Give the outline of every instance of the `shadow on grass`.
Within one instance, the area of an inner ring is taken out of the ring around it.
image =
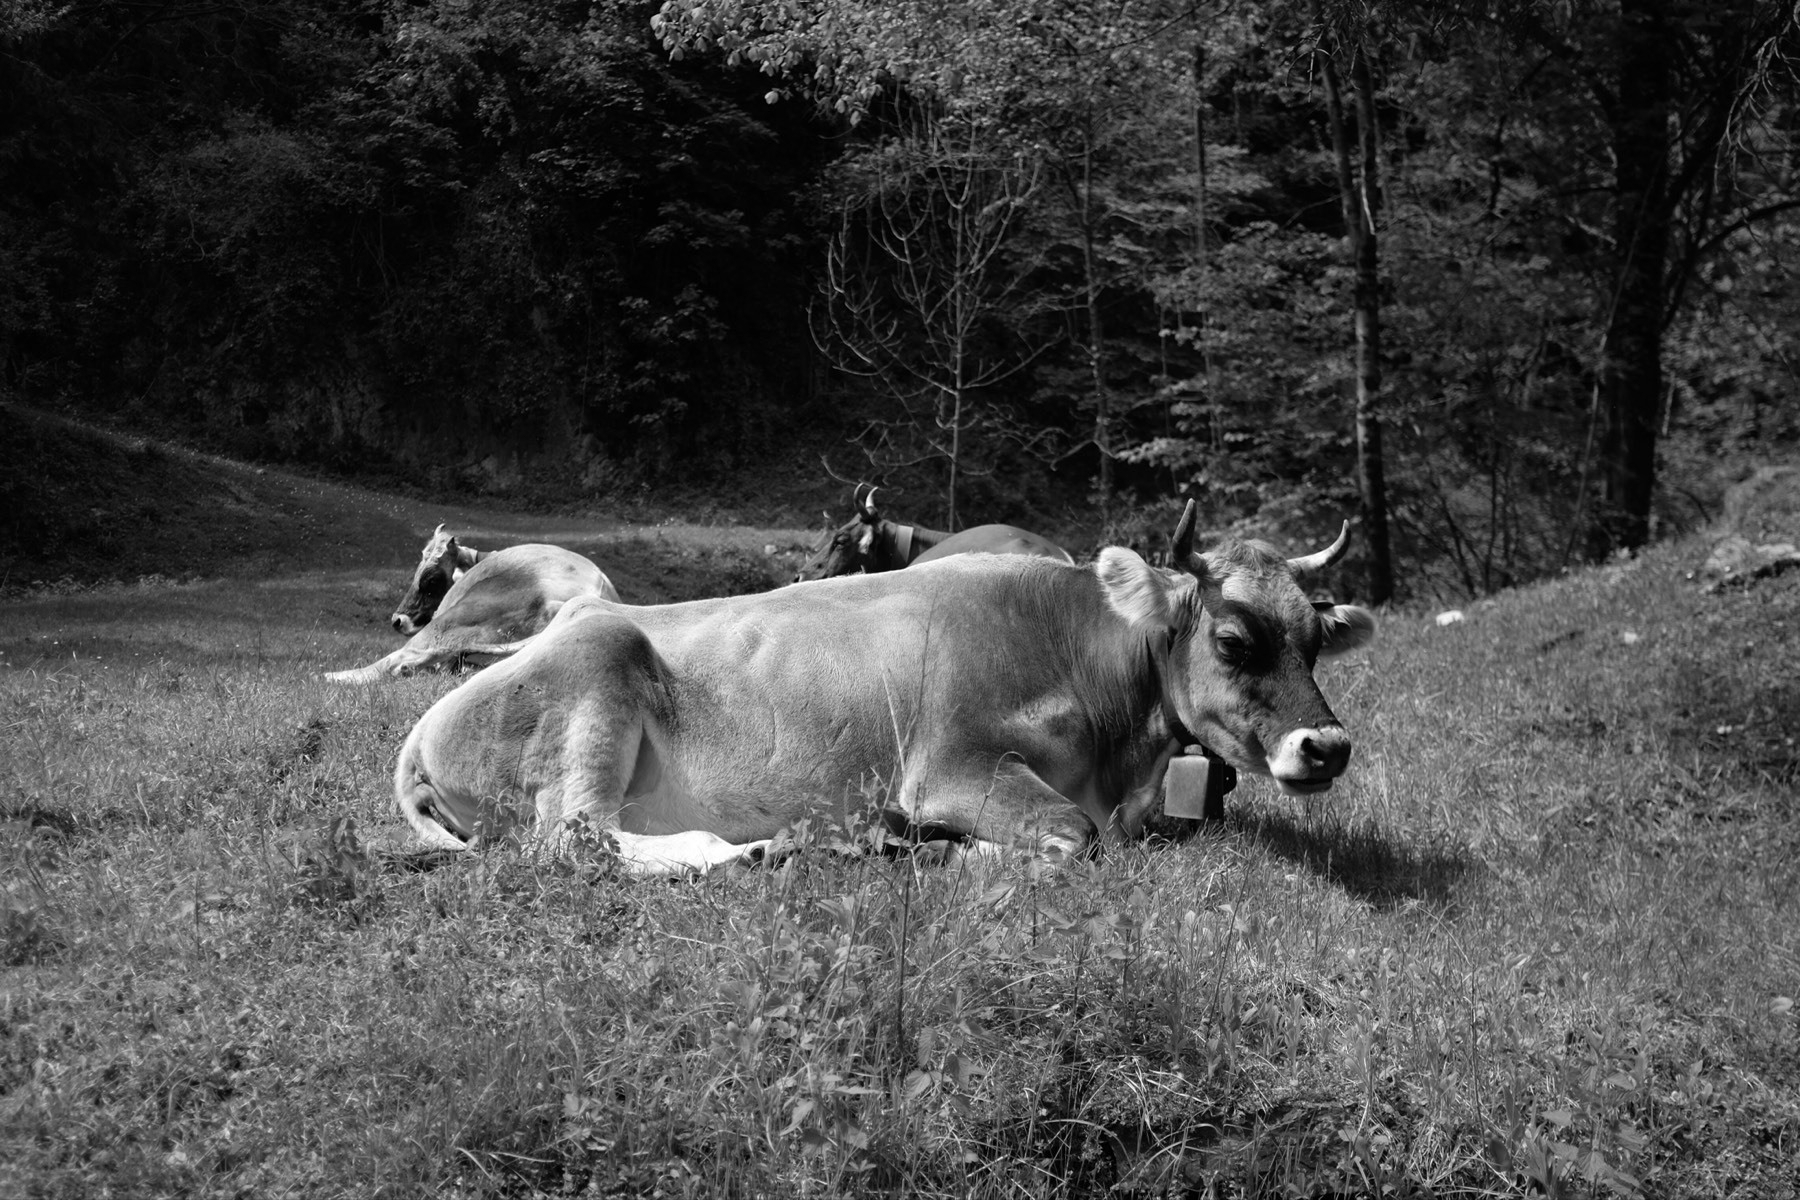
[[[370,857],[382,870],[402,874],[419,874],[432,872],[453,864],[470,861],[472,856],[466,851],[438,849],[398,848],[382,845],[374,845],[369,848]]]
[[[1303,820],[1251,809],[1229,813],[1224,827],[1247,836],[1274,854],[1340,886],[1351,895],[1382,909],[1417,901],[1445,907],[1452,905],[1457,885],[1479,866],[1476,861],[1457,849],[1424,849],[1395,840],[1367,822],[1354,825],[1315,820]]]

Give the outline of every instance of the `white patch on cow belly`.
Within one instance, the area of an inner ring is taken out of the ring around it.
[[[736,845],[707,831],[692,830],[673,834],[643,835],[614,831],[611,835],[618,849],[619,860],[626,873],[633,876],[665,876],[694,871],[705,871],[722,864],[743,859],[757,851],[768,849],[771,838]]]

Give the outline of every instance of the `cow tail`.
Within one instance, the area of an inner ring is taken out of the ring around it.
[[[401,814],[426,845],[433,849],[462,850],[467,848],[467,842],[446,826],[439,816],[440,806],[437,792],[424,766],[420,745],[426,722],[421,721],[412,731],[402,749],[395,770],[395,794]]]

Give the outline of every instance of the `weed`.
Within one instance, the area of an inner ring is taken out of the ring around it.
[[[355,818],[344,814],[333,819],[295,851],[291,892],[296,902],[323,912],[335,913],[355,924],[362,922],[380,902],[381,894],[376,864],[357,836]]]

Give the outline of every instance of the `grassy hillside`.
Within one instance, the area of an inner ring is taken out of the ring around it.
[[[384,493],[331,480],[245,464],[0,403],[0,438],[11,448],[12,462],[0,481],[0,596],[79,592],[98,584],[254,581],[257,585],[316,572],[335,575],[344,597],[358,596],[360,608],[334,610],[331,616],[364,620],[375,638],[391,640],[384,620],[404,590],[423,544],[436,524],[445,523],[471,544],[488,550],[529,541],[551,541],[592,557],[631,602],[653,603],[761,589],[790,578],[815,530],[738,526],[731,510],[697,505],[701,524],[625,500],[605,513],[508,511],[477,501]]]
[[[410,723],[456,679],[429,675],[375,690],[328,688],[318,675],[390,646],[370,621],[395,594],[396,565],[318,565],[223,581],[117,587],[0,601],[0,1193],[10,1196],[727,1195],[1502,1195],[1793,1196],[1800,1135],[1800,820],[1799,572],[1702,591],[1703,542],[1689,541],[1472,607],[1458,625],[1398,612],[1372,648],[1321,670],[1322,686],[1359,741],[1349,779],[1305,804],[1247,781],[1222,827],[1115,850],[1051,875],[1014,862],[978,877],[887,858],[835,857],[820,830],[785,865],[672,883],[622,882],[593,854],[552,860],[503,849],[432,869],[370,850],[399,838],[387,774]],[[665,590],[714,585],[706,570],[756,561],[755,533],[716,553],[673,532]],[[599,530],[646,549],[656,536]]]

